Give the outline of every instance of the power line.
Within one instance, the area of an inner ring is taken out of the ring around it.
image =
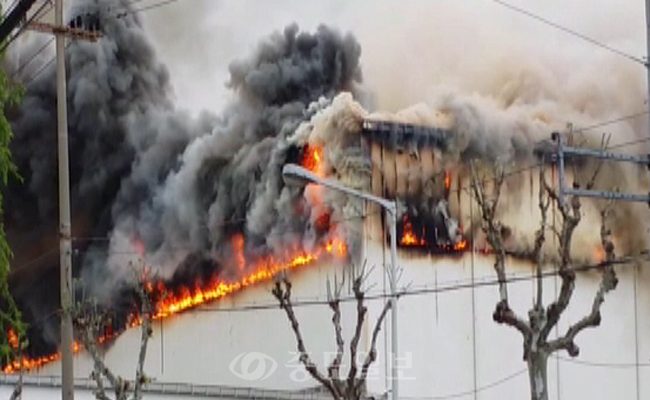
[[[509,381],[514,379],[528,371],[528,369],[524,368],[499,380],[473,390],[446,395],[438,396],[427,396],[405,397],[401,397],[407,400],[442,400],[451,399],[468,396],[478,392],[482,392],[493,388],[501,385]]]
[[[552,355],[562,361],[585,366],[590,367],[607,368],[611,368],[615,369],[620,368],[622,369],[627,368],[636,368],[637,366],[646,367],[650,367],[650,363],[624,363],[602,362],[598,362],[581,360],[562,357],[558,355]]]
[[[476,392],[482,392],[501,385],[511,380],[528,371],[529,369],[525,368],[503,378],[474,390],[470,390],[447,395],[435,396],[424,396],[404,397],[404,399],[411,400],[443,400],[463,397],[472,395]],[[562,361],[582,365],[593,367],[616,368],[633,368],[637,366],[637,363],[616,363],[594,362],[566,358],[556,355],[552,356]],[[650,363],[638,364],[645,367],[650,366]]]
[[[53,36],[52,38],[51,38],[47,41],[35,52],[30,56],[26,62],[22,63],[12,75],[11,77],[12,79],[22,72],[23,69],[28,65],[41,53],[55,40]]]
[[[128,10],[114,14],[117,18],[122,18],[128,15],[133,14],[141,13],[147,11],[161,7],[169,5],[180,0],[164,0],[157,3],[152,4],[136,9]],[[143,0],[134,0],[131,4],[132,5]]]
[[[594,45],[645,66],[647,66],[646,61],[605,44],[576,31],[563,26],[549,20],[531,12],[518,7],[501,0],[492,0],[493,2],[498,4],[511,10],[527,16],[559,30],[581,39]]]
[[[158,3],[153,4],[145,6],[139,9],[134,10],[130,10],[119,12],[111,15],[118,18],[122,18],[130,14],[134,14],[143,12],[165,6],[173,3],[179,0],[165,0]],[[38,70],[33,75],[28,78],[24,84],[27,85],[36,79],[47,67],[53,63],[55,58],[53,56],[52,59],[47,62]],[[14,35],[10,41],[12,41],[21,33],[24,28],[24,25],[19,32]],[[129,4],[132,5],[146,0],[134,0]],[[66,49],[69,47],[71,43],[67,44]],[[25,68],[22,65],[19,69]],[[6,48],[10,43],[10,42],[4,47]],[[32,58],[36,56],[36,53]],[[31,62],[31,57],[29,62],[27,63]],[[45,4],[50,4],[46,2]]]
[[[24,82],[25,87],[26,86],[30,84],[48,67],[53,64],[55,60],[55,56],[48,61],[48,62],[44,64],[33,74]],[[64,50],[67,50],[73,42],[69,42],[66,46]]]
[[[487,279],[487,280],[471,283],[464,283],[432,288],[427,287],[420,289],[408,289],[396,292],[397,297],[415,296],[459,291],[473,288],[482,287],[496,286],[500,284],[499,279]],[[265,310],[276,309],[280,306],[276,303],[268,303],[266,304],[255,304],[238,307],[233,307],[225,309],[205,307],[196,308],[195,310],[201,312],[244,312],[256,310]],[[628,264],[638,259],[638,257],[629,256],[618,259],[610,263],[602,262],[595,264],[587,264],[569,269],[574,272],[584,272],[601,269],[609,264],[616,265]],[[305,300],[303,301],[292,301],[292,307],[298,307],[324,305],[329,304],[329,300]],[[524,282],[537,279],[537,276],[529,275],[522,276],[509,276],[504,282],[509,283]],[[376,293],[364,296],[364,300],[376,300],[389,298],[394,296],[391,294]],[[560,272],[555,270],[542,273],[542,278],[559,276]],[[339,299],[342,302],[353,302],[358,300],[353,296],[344,296]],[[648,251],[646,250],[641,253],[647,257]]]
[[[646,110],[616,118],[608,120],[598,123],[575,129],[571,132],[576,133],[580,133],[602,127],[614,124],[647,115],[650,112]]]

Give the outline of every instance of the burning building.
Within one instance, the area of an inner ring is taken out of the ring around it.
[[[133,331],[118,335],[133,323],[133,295],[127,288],[131,265],[145,265],[156,274],[155,289],[171,293],[156,304],[156,333],[147,367],[162,379],[200,383],[242,384],[229,373],[228,364],[242,351],[263,351],[282,361],[294,346],[284,316],[276,310],[254,310],[253,304],[271,302],[264,286],[279,272],[289,270],[303,284],[299,297],[324,297],[324,281],[340,264],[365,259],[378,266],[373,277],[377,294],[385,295],[381,268],[388,238],[380,210],[316,186],[300,189],[284,186],[280,169],[287,163],[298,163],[320,176],[338,180],[351,187],[399,201],[398,241],[404,261],[405,285],[414,280],[437,295],[401,302],[405,353],[427,355],[413,360],[417,381],[409,393],[447,393],[468,383],[467,362],[476,364],[476,374],[495,380],[488,359],[501,356],[488,343],[512,340],[487,320],[495,303],[492,287],[470,292],[438,294],[437,289],[490,277],[489,259],[475,256],[481,240],[470,240],[477,231],[471,203],[461,189],[467,182],[466,165],[471,158],[489,162],[505,159],[519,166],[535,159],[533,149],[558,124],[548,119],[486,106],[476,99],[444,96],[426,110],[419,106],[393,114],[376,112],[362,82],[360,45],[353,36],[322,25],[312,34],[292,25],[261,42],[250,57],[233,62],[229,69],[233,101],[219,114],[205,113],[196,119],[174,107],[169,74],[147,39],[137,14],[117,12],[132,7],[127,0],[84,0],[77,3],[97,17],[104,37],[96,44],[74,42],[67,51],[73,224],[74,274],[85,283],[79,291],[96,298],[115,315],[114,330],[108,336],[110,362],[122,367],[132,349]],[[58,281],[54,69],[46,69],[26,90],[23,106],[12,115],[15,137],[12,150],[24,181],[11,183],[6,199],[6,229],[16,257],[10,285],[30,326],[30,348],[21,364],[4,366],[7,373],[23,368],[46,374],[56,372]],[[505,206],[513,232],[512,251],[525,251],[527,224],[534,187],[523,173],[508,181]],[[313,338],[313,351],[327,351],[331,335],[321,329],[325,306],[299,312]],[[633,206],[620,208],[617,223],[632,228],[619,238],[624,252],[638,247],[639,226]],[[385,392],[385,359],[381,355],[373,391]],[[588,260],[593,250],[593,235],[586,231],[578,252]],[[272,387],[298,386],[288,371],[283,378],[263,383]],[[519,346],[497,346],[511,366]],[[514,290],[521,305],[527,302],[524,282]],[[168,322],[167,316],[197,308],[196,312]],[[515,259],[518,273],[528,272],[528,263]],[[78,372],[87,371],[90,361],[80,356]],[[211,366],[201,371],[186,368],[191,362]],[[260,342],[258,332],[272,332],[274,338]],[[435,391],[426,376],[440,376]],[[472,353],[468,333],[478,342]],[[476,349],[493,356],[478,359]],[[235,312],[249,307],[255,315]]]

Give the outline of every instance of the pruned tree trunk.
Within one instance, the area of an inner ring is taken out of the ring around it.
[[[527,361],[529,375],[531,395],[531,400],[548,400],[548,385],[547,374],[548,356],[545,351],[538,351],[529,353]]]
[[[19,377],[15,385],[11,395],[10,400],[20,400],[22,397],[23,384],[23,380],[24,372],[22,368],[19,371]]]
[[[557,325],[562,315],[569,305],[576,286],[576,273],[571,255],[571,246],[573,234],[581,219],[581,200],[575,196],[564,202],[545,180],[543,165],[540,169],[539,179],[540,183],[539,204],[541,219],[540,228],[536,231],[534,247],[529,258],[536,264],[537,298],[526,319],[519,316],[511,309],[508,297],[504,240],[502,236],[503,227],[497,216],[497,208],[505,173],[501,166],[497,166],[494,178],[494,191],[490,197],[486,192],[485,177],[481,179],[471,162],[471,186],[481,213],[481,227],[487,236],[487,240],[495,255],[494,267],[499,283],[499,300],[493,315],[495,322],[507,325],[518,330],[523,337],[524,359],[528,365],[531,395],[531,400],[548,400],[547,362],[550,354],[564,349],[572,357],[579,355],[579,349],[575,342],[576,336],[585,329],[598,326],[601,321],[600,309],[607,293],[616,288],[618,281],[613,265],[615,260],[614,245],[610,237],[611,232],[605,225],[611,202],[601,211],[601,244],[605,254],[605,260],[597,266],[601,273],[601,282],[595,295],[590,313],[568,328],[565,334],[549,341],[550,333]],[[560,292],[555,300],[546,308],[542,305],[543,295],[542,268],[545,262],[542,252],[546,237],[544,233],[548,230],[552,231],[558,239],[559,273],[561,280]],[[560,231],[547,225],[547,215],[551,201],[556,203],[562,222]],[[586,186],[593,187],[600,165]]]

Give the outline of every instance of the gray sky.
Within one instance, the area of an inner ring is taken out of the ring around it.
[[[260,39],[292,22],[296,22],[304,29],[312,30],[321,22],[355,34],[362,47],[362,62],[366,83],[378,98],[380,107],[392,111],[430,98],[432,92],[442,86],[488,96],[500,96],[515,85],[530,85],[530,81],[539,80],[530,96],[571,97],[565,101],[578,102],[577,86],[590,97],[598,96],[597,105],[578,105],[586,110],[607,107],[610,102],[622,111],[642,109],[637,92],[644,80],[644,70],[640,65],[510,10],[490,0],[371,0],[336,0],[314,1],[290,0],[179,0],[174,4],[145,12],[146,23],[161,56],[170,70],[179,107],[194,110],[204,109],[217,110],[227,101],[228,91],[223,87],[228,75],[227,66],[235,58],[248,55]],[[641,0],[586,0],[560,1],[509,0],[513,4],[583,33],[608,45],[640,57],[645,56],[644,5]]]

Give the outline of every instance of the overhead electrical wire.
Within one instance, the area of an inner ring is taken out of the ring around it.
[[[136,9],[128,11],[124,14],[120,14],[119,13],[118,18],[129,14],[134,14],[143,12],[158,8],[169,5],[178,1],[180,0],[164,0],[162,1]]]
[[[11,78],[12,79],[16,77],[18,75],[41,53],[53,42],[54,42],[55,38],[53,37],[47,41],[35,52],[23,63],[12,73]]]
[[[548,25],[582,39],[602,48],[646,66],[643,60],[601,43],[584,35],[529,12],[499,0],[493,0],[494,2],[535,19]],[[442,400],[462,397],[487,390],[500,385],[517,377],[526,372],[528,369],[523,369],[499,380],[474,390],[436,397],[409,397],[405,399],[436,400]],[[443,288],[429,289],[399,293],[398,296],[403,296],[430,293],[438,293],[444,291],[459,290],[465,288],[498,284],[498,280],[490,282],[480,282],[469,285],[460,285]],[[575,130],[573,132],[583,132],[645,115],[649,112],[644,111]],[[165,0],[160,2],[122,13],[116,14],[118,18],[131,14],[143,12],[161,7],[177,2],[179,0]],[[639,364],[628,364],[622,365],[610,363],[599,363],[589,362],[572,359],[559,358],[562,360],[589,366],[606,367],[635,367]],[[269,307],[277,309],[277,303],[267,306],[261,306],[257,305],[236,310],[230,309],[223,310],[217,309],[199,309],[199,311],[230,311],[259,310]],[[15,73],[18,73],[49,45],[54,40],[51,39],[32,55]],[[525,172],[541,165],[539,163],[507,173],[510,177],[515,174]],[[53,61],[49,61],[34,74],[30,77],[29,82],[33,81]],[[642,139],[618,145],[609,148],[620,147],[647,141],[650,139]],[[527,276],[506,280],[510,282],[535,279],[537,277]],[[24,28],[23,26],[5,45],[2,50],[14,41]],[[52,253],[58,249],[53,249],[48,252],[29,262],[33,263]],[[603,263],[584,267],[581,267],[585,269],[601,268]],[[365,298],[369,299],[387,297],[392,296],[383,294]],[[293,303],[294,306],[314,304],[316,302]],[[142,2],[144,0],[134,0],[131,5]],[[37,11],[31,22],[47,3]],[[628,263],[633,261],[626,261],[620,262],[618,260],[614,263]],[[556,270],[551,273],[543,276],[556,275]],[[321,301],[320,304],[327,304],[327,301]],[[365,218],[368,214],[357,217]]]
[[[527,367],[522,369],[503,378],[486,385],[473,389],[457,393],[437,396],[400,396],[400,398],[407,400],[445,400],[459,398],[473,395],[473,394],[486,391],[493,388],[501,385],[509,381],[514,379],[528,371]]]
[[[145,6],[141,8],[133,10],[128,10],[117,12],[112,15],[118,18],[122,18],[128,15],[133,14],[139,13],[154,9],[168,5],[179,0],[165,0],[160,2]],[[50,65],[55,61],[55,57],[51,57],[53,58],[47,62],[25,81],[23,85],[28,85],[32,82]],[[44,50],[43,48],[36,53],[30,59],[26,64],[32,61],[38,54]],[[136,4],[147,0],[133,0],[130,5]],[[21,30],[14,36],[17,37],[22,31],[25,27],[21,27]],[[25,65],[21,65],[18,70],[24,69]],[[70,43],[67,43],[66,49],[69,47]],[[10,43],[7,43],[5,47],[6,48]],[[12,41],[16,38],[12,38],[11,41]],[[47,2],[44,4],[48,4]]]
[[[641,111],[612,119],[606,120],[602,122],[591,125],[580,127],[573,129],[572,133],[580,133],[592,130],[621,122],[647,115],[650,112],[646,110],[647,111]]]
[[[51,58],[48,62],[44,64],[22,84],[26,86],[30,84],[48,67],[54,63],[55,59],[55,57]],[[72,43],[73,42],[69,42],[65,47],[64,51],[68,49]]]
[[[624,52],[596,40],[583,34],[554,22],[531,12],[501,0],[492,0],[493,2],[511,10],[534,19],[547,25],[581,39],[587,42],[618,55],[628,59],[644,66],[647,66],[647,62],[640,58]]]

